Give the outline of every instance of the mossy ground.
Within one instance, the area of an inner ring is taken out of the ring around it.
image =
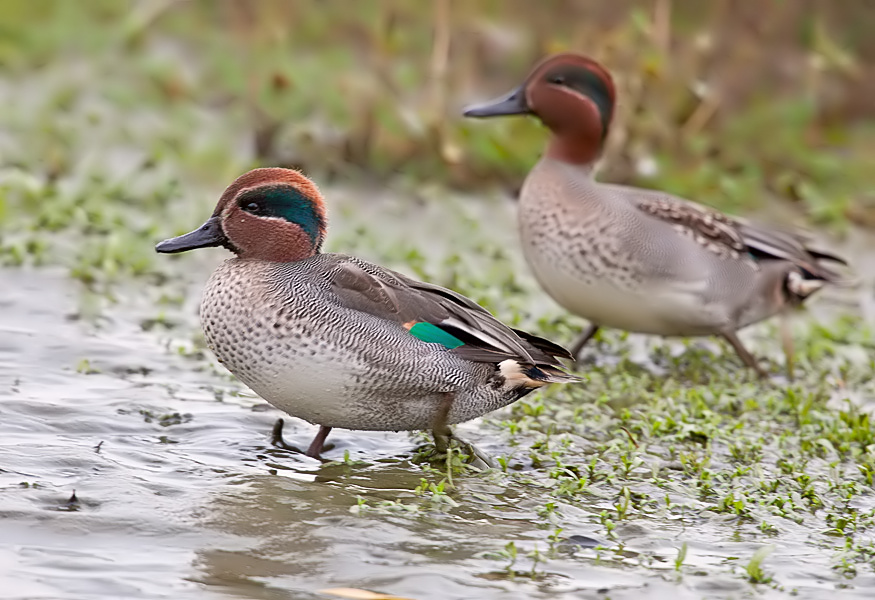
[[[522,77],[535,50],[580,42],[581,30],[537,25],[554,34],[496,64],[495,48],[487,47],[432,89],[434,73],[421,68],[433,54],[431,19],[406,3],[328,3],[321,10],[304,1],[293,10],[268,2],[256,11],[228,2],[218,11],[202,2],[183,9],[169,4],[68,3],[13,2],[5,4],[9,25],[0,44],[0,103],[0,262],[16,266],[61,265],[83,285],[82,314],[98,317],[106,304],[138,295],[154,303],[154,314],[142,327],[188,336],[200,347],[195,322],[178,316],[186,282],[203,277],[202,259],[157,257],[153,243],[200,225],[224,186],[249,167],[279,163],[304,165],[319,182],[344,180],[343,200],[328,199],[336,225],[328,249],[352,252],[468,294],[506,321],[568,344],[582,324],[546,302],[520,263],[510,219],[491,220],[490,212],[511,214],[491,193],[483,200],[447,192],[448,187],[483,188],[482,183],[516,185],[538,153],[544,134],[534,123],[519,121],[485,127],[450,118],[460,97],[474,99]],[[875,572],[875,429],[870,416],[875,399],[873,326],[853,306],[845,314],[794,319],[794,378],[788,381],[776,323],[763,325],[746,336],[776,375],[771,383],[754,380],[727,348],[708,340],[665,342],[607,331],[591,345],[581,371],[585,384],[550,388],[485,421],[499,451],[500,473],[473,474],[452,457],[447,465],[409,465],[419,482],[394,498],[363,492],[353,510],[373,518],[438,514],[463,519],[483,479],[526,501],[546,541],[495,539],[493,577],[538,581],[583,529],[598,539],[576,551],[585,560],[642,568],[667,581],[726,572],[772,590],[793,591],[793,576],[774,572],[763,552],[708,563],[696,542],[746,541],[761,547],[808,547],[835,571],[827,587],[852,587]],[[799,221],[826,222],[835,234],[872,220],[872,120],[857,116],[850,104],[837,116],[817,103],[829,80],[840,91],[868,68],[820,28],[797,52],[820,60],[808,79],[770,88],[768,101],[751,94],[710,118],[696,117],[700,101],[665,91],[692,83],[697,66],[672,62],[673,51],[662,46],[648,13],[640,7],[594,40],[595,49],[629,68],[621,83],[630,95],[617,129],[625,139],[609,154],[608,179],[641,181],[735,211],[756,208],[764,196],[798,208]],[[502,32],[483,23],[502,12],[497,3],[450,12],[464,49],[490,32],[501,49]],[[664,532],[677,541],[675,554],[626,547],[634,524]],[[325,468],[349,476],[368,468],[351,459]],[[650,78],[636,79],[638,65],[617,48],[634,47]],[[655,175],[643,175],[634,166],[652,158],[659,166]],[[506,35],[518,35],[514,19],[508,18]],[[653,100],[653,111],[637,110],[644,99]],[[391,183],[393,200],[378,200]],[[693,39],[695,26],[678,24]],[[81,376],[92,370],[85,356]]]

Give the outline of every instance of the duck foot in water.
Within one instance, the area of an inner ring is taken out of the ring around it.
[[[312,458],[321,459],[321,452],[325,450],[333,449],[333,445],[324,445],[325,440],[331,431],[331,427],[321,426],[318,432],[306,452],[286,442],[283,437],[284,420],[280,417],[274,424],[271,435],[271,444],[278,448],[302,454]]]

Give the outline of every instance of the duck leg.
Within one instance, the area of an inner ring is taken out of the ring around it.
[[[309,457],[314,458],[320,458],[324,443],[332,428],[327,426],[321,426],[317,434],[314,438],[305,454]]]
[[[592,322],[588,327],[575,342],[570,351],[577,361],[579,357],[578,356],[583,347],[593,338],[600,328],[600,326]]]
[[[448,416],[455,398],[454,393],[445,393],[435,417],[432,430],[437,454],[445,455],[449,450],[451,440],[454,436],[448,424]],[[497,467],[496,461],[470,443],[460,439],[456,438],[459,443],[465,448],[465,453],[472,457],[468,465],[480,471]]]
[[[785,310],[780,313],[780,327],[782,346],[785,356],[788,381],[794,381],[795,352],[795,346],[790,325],[788,312]]]
[[[271,444],[276,447],[298,453],[302,453],[300,449],[287,443],[283,437],[284,420],[280,417],[274,425],[271,435]],[[313,458],[319,458],[323,448],[324,442],[331,430],[331,427],[321,426],[319,431],[304,454]]]
[[[281,449],[297,452],[301,451],[297,448],[290,445],[284,440],[283,435],[284,421],[282,418],[278,418],[273,427],[271,434],[271,445],[272,445]]]
[[[452,432],[448,424],[448,416],[455,398],[453,393],[444,393],[440,404],[436,413],[432,429],[436,449],[439,453],[443,454],[447,452],[449,448],[450,439],[452,436]]]
[[[722,332],[722,337],[727,340],[744,363],[746,365],[754,370],[761,379],[768,379],[768,374],[758,363],[756,359],[743,345],[737,336],[736,332]]]

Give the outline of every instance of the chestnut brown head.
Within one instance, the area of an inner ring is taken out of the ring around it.
[[[587,57],[572,53],[564,53],[551,56],[536,65],[521,85],[500,98],[467,108],[464,116],[479,118],[513,115],[534,115],[552,131],[553,137],[548,148],[548,155],[573,163],[590,163],[600,154],[612,120],[616,97],[616,91],[611,75],[601,64]]]
[[[290,262],[310,257],[320,252],[327,229],[327,219],[324,201],[316,186],[299,172],[281,168],[263,168],[249,171],[234,181],[221,196],[211,217],[200,228],[181,236],[163,241],[156,246],[156,251],[164,253],[176,253],[203,247],[224,246],[242,258],[252,258],[280,262]]]

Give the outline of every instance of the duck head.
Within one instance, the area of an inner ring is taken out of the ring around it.
[[[327,219],[324,201],[316,186],[299,172],[281,168],[261,168],[250,171],[239,177],[224,191],[211,217],[201,227],[187,234],[160,242],[155,250],[162,253],[176,253],[206,247],[223,246],[243,258],[251,258],[279,262],[289,262],[305,259],[319,253],[327,230]]]
[[[480,118],[513,115],[534,115],[552,131],[552,136],[547,149],[547,156],[573,164],[588,164],[596,160],[601,153],[613,116],[616,90],[611,75],[601,64],[587,57],[572,53],[562,53],[547,58],[535,66],[521,85],[503,96],[488,102],[469,107],[464,112],[464,116]]]

